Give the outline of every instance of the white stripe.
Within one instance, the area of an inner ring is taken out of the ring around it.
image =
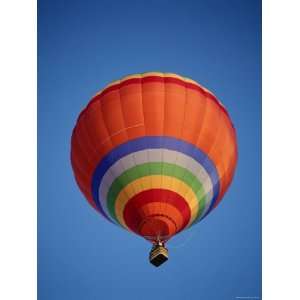
[[[172,164],[176,163],[175,164],[188,170],[197,178],[202,185],[206,196],[205,204],[205,208],[203,212],[200,217],[205,214],[209,207],[213,196],[213,188],[212,183],[210,177],[204,168],[204,167],[191,157],[177,151],[165,149],[147,149],[135,152],[134,152],[120,159],[111,166],[104,175],[99,187],[99,196],[100,202],[106,214],[110,216],[107,205],[106,206],[107,199],[107,195],[110,187],[114,180],[127,170],[137,165],[143,164],[151,162],[163,162]],[[118,222],[111,219],[116,223]]]

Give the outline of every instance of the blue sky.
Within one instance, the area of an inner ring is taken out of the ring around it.
[[[38,4],[38,294],[40,300],[81,299],[158,299],[197,299],[214,300],[261,296],[261,55],[261,14],[260,1],[253,0],[157,1],[52,1],[40,0]],[[169,246],[170,260],[158,269],[148,263],[149,243],[109,223],[90,207],[76,185],[70,163],[70,138],[77,116],[93,95],[111,81],[132,73],[138,73],[147,71],[174,72],[194,79],[215,93],[228,109],[237,130],[239,151],[239,160],[233,183],[219,206],[201,223],[171,241]]]

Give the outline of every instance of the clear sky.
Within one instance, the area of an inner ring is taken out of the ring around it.
[[[261,12],[260,1],[254,0],[148,1],[85,1],[39,0],[38,6],[38,292],[39,300],[58,300],[131,299],[136,300],[194,299],[217,300],[234,299],[238,297],[261,297],[261,55]],[[227,108],[237,129],[239,153],[239,160],[233,183],[219,206],[205,220],[175,239],[169,246],[170,260],[158,269],[148,263],[149,243],[109,223],[90,207],[79,190],[73,177],[70,161],[70,138],[77,116],[93,95],[111,81],[129,74],[148,71],[173,72],[192,78],[214,92]]]

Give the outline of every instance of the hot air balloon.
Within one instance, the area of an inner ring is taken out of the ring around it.
[[[166,244],[173,236],[201,221],[218,205],[232,181],[237,161],[237,144],[235,130],[227,111],[212,93],[193,80],[175,74],[153,72],[133,75],[111,83],[93,97],[79,116],[71,137],[71,162],[77,184],[93,208],[109,221],[148,240],[153,244],[150,254],[150,262],[157,267],[168,259]]]

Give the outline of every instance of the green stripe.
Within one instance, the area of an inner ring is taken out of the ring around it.
[[[114,180],[112,184],[109,189],[107,199],[107,206],[111,217],[114,218],[120,225],[120,223],[116,216],[115,209],[115,203],[118,196],[122,189],[132,182],[142,177],[153,175],[162,175],[171,176],[176,178],[186,183],[194,192],[199,202],[199,209],[196,217],[194,221],[195,222],[204,210],[205,204],[205,198],[206,196],[201,182],[191,172],[184,168],[173,164],[161,162],[151,162],[149,163],[141,164],[127,170]]]

